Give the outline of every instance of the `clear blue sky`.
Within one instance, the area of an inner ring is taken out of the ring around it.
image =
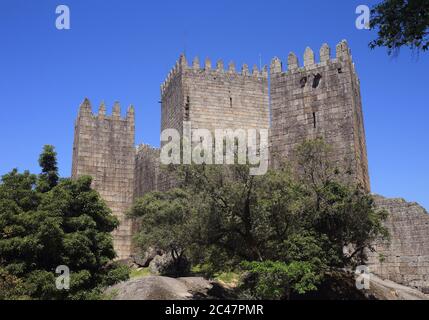
[[[258,64],[260,54],[265,65],[272,57],[279,56],[284,62],[290,50],[302,56],[306,45],[317,51],[324,41],[332,47],[342,39],[348,39],[361,81],[372,191],[391,197],[403,197],[410,201],[417,201],[429,209],[429,80],[429,53],[417,55],[403,49],[397,58],[389,58],[384,49],[370,50],[367,43],[375,36],[371,31],[355,29],[355,7],[364,3],[371,6],[379,1],[332,0],[328,1],[177,1],[97,0],[85,1],[69,0],[45,1],[0,0],[0,101],[1,105],[0,146],[0,175],[15,167],[38,172],[37,158],[44,143],[56,145],[61,175],[70,176],[71,166],[74,121],[81,101],[86,96],[92,101],[94,110],[104,99],[110,112],[114,101],[119,99],[124,114],[127,105],[134,104],[136,108],[136,142],[158,145],[160,120],[159,86],[184,48],[189,59],[196,55],[202,58],[234,60],[238,67],[243,63]],[[58,31],[55,27],[55,7],[61,4],[69,5],[71,12],[71,30]]]

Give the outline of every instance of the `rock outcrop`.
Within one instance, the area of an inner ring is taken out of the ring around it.
[[[107,289],[105,293],[108,298],[115,300],[178,300],[225,299],[237,299],[237,297],[231,290],[226,288],[216,281],[212,281],[199,277],[172,278],[160,276],[148,276],[131,280],[117,284]],[[328,296],[323,290],[303,298],[306,299],[338,299],[343,300],[366,299],[389,300],[429,300],[429,295],[426,295],[415,289],[401,285],[389,280],[384,280],[371,273],[370,278],[369,289],[361,291],[355,288],[353,276],[347,277],[345,273],[340,281],[333,286],[338,287],[342,287],[342,289]]]
[[[179,259],[174,259],[171,253],[165,253],[161,255],[156,255],[149,264],[149,269],[153,274],[169,276],[180,276],[187,275],[190,270],[190,264],[186,257],[182,257]]]
[[[378,300],[429,300],[429,296],[424,294],[417,290],[412,288],[401,285],[389,280],[384,280],[380,278],[373,274],[370,274],[370,288],[368,292],[371,296]]]
[[[147,250],[142,254],[136,254],[132,256],[132,259],[134,263],[140,267],[148,267],[152,260],[158,255],[162,254],[162,252],[161,251],[154,248],[150,248]]]
[[[224,298],[222,290],[218,290],[219,284],[215,282],[207,280],[201,277],[172,278],[160,276],[149,276],[127,281],[113,286],[106,290],[106,295],[114,300],[181,300],[204,299],[211,299]]]

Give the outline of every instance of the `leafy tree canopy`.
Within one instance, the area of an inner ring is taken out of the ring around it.
[[[403,46],[407,46],[413,49],[425,51],[429,49],[429,0],[384,0],[372,9],[370,27],[378,31],[378,38],[369,43],[371,48],[380,47],[387,47],[389,55],[395,53]]]
[[[291,164],[286,164],[279,169],[262,176],[251,176],[247,165],[218,166],[212,165],[184,166],[177,168],[179,184],[177,188],[166,192],[152,192],[137,200],[130,213],[141,220],[141,231],[137,237],[138,245],[144,250],[151,246],[167,250],[174,250],[181,255],[185,255],[195,264],[203,265],[207,273],[224,272],[241,266],[257,278],[250,285],[251,294],[259,298],[288,298],[292,292],[300,294],[316,289],[327,270],[361,264],[365,259],[365,252],[374,240],[386,233],[382,225],[385,213],[374,208],[373,199],[358,186],[339,183],[339,171],[327,161],[329,149],[321,139],[304,143],[297,151],[298,156],[297,167],[291,170]],[[350,248],[346,254],[345,247]]]
[[[111,213],[96,191],[91,188],[91,177],[83,177],[76,180],[64,179],[59,182],[55,151],[52,146],[46,146],[39,160],[43,172],[38,176],[26,172],[20,173],[15,169],[2,177],[0,185],[0,298],[21,299],[85,299],[98,297],[102,287],[127,278],[128,270],[110,261],[115,257],[111,233],[117,226],[119,222]],[[57,290],[55,281],[56,277],[55,270],[59,265],[65,265],[71,270],[70,290]]]

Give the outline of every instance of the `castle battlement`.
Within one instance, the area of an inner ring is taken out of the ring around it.
[[[214,67],[210,58],[206,58],[204,62],[204,66],[200,66],[200,60],[198,56],[194,58],[191,65],[188,64],[186,57],[182,54],[177,61],[175,65],[169,73],[167,77],[161,86],[161,95],[165,92],[175,77],[180,74],[184,71],[204,72],[210,75],[217,73],[229,74],[230,75],[250,77],[261,78],[268,79],[268,66],[263,66],[261,71],[255,63],[250,71],[248,64],[243,64],[240,72],[237,73],[235,63],[232,61],[229,62],[227,68],[226,68],[223,60],[221,59],[217,60]]]
[[[336,45],[336,56],[331,59],[331,50],[328,44],[324,43],[319,50],[319,62],[316,61],[314,51],[309,47],[306,48],[303,55],[303,65],[300,66],[298,57],[294,52],[290,52],[287,58],[287,67],[284,71],[282,61],[277,57],[272,59],[270,67],[270,74],[272,75],[280,73],[293,73],[307,71],[340,62],[350,62],[352,72],[355,73],[355,68],[352,59],[351,51],[346,40],[343,40]]]
[[[134,108],[130,106],[125,117],[121,117],[121,109],[118,101],[114,104],[111,115],[106,115],[106,107],[103,101],[99,107],[98,113],[94,114],[89,99],[85,98],[80,106],[78,116],[75,125],[75,133],[73,151],[72,177],[77,178],[87,174],[93,178],[92,185],[100,194],[115,216],[119,219],[120,225],[113,233],[115,249],[120,259],[125,259],[131,255],[132,220],[126,217],[126,211],[132,205],[134,188],[135,151],[134,146]]]
[[[270,70],[271,79],[270,83],[272,120],[271,127],[271,155],[278,155],[279,160],[294,157],[295,149],[298,144],[310,138],[323,137],[325,141],[331,145],[334,151],[332,160],[347,173],[343,175],[345,181],[358,181],[368,192],[370,188],[367,161],[366,146],[359,83],[352,60],[351,52],[345,39],[336,45],[336,56],[332,59],[330,47],[324,43],[319,50],[320,61],[316,61],[314,51],[308,47],[304,51],[302,67],[295,53],[289,53],[287,61],[287,69],[283,70],[282,61],[278,58],[274,58],[271,63]],[[273,156],[273,164],[277,161]]]
[[[112,120],[119,121],[134,122],[135,112],[133,104],[128,107],[126,116],[124,117],[121,116],[121,108],[119,102],[115,102],[112,111],[112,115],[106,115],[106,106],[103,100],[99,106],[98,113],[93,113],[91,103],[89,99],[85,98],[81,104],[79,110],[79,118],[85,118],[95,120]]]

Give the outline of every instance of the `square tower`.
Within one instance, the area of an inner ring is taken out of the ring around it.
[[[100,105],[99,114],[93,115],[90,103],[87,98],[80,106],[78,117],[75,124],[72,170],[72,177],[76,178],[87,174],[93,178],[92,187],[99,192],[114,215],[119,219],[120,225],[113,233],[114,247],[119,259],[127,259],[131,254],[132,246],[133,224],[132,220],[126,217],[126,211],[132,206],[134,188],[135,151],[134,140],[134,109],[132,105],[128,110],[126,118],[121,118],[119,103],[115,103],[112,116],[106,116],[106,110],[104,104]]]
[[[200,67],[199,59],[195,58],[190,67],[182,54],[165,81],[161,86],[161,130],[170,129],[176,129],[182,136],[190,134],[189,130],[200,129],[207,129],[213,133],[217,129],[245,130],[252,129],[269,129],[270,124],[269,103],[268,72],[265,66],[261,71],[255,65],[250,72],[247,64],[243,65],[240,73],[236,72],[234,63],[230,62],[227,70],[225,70],[223,61],[219,60],[213,69],[210,59],[206,59],[204,67]],[[174,178],[160,170],[158,180],[158,186],[160,190],[165,190],[174,186],[176,182]]]
[[[183,134],[183,121],[191,121],[191,129],[206,129],[210,130],[219,129],[268,129],[270,124],[269,105],[268,74],[266,66],[261,71],[255,65],[251,73],[247,65],[243,65],[241,73],[236,72],[234,63],[229,63],[228,70],[225,70],[223,62],[219,60],[213,69],[209,59],[205,59],[205,66],[201,68],[198,58],[194,58],[192,66],[188,66],[185,56],[181,55],[175,66],[161,86],[162,115],[161,124],[161,130],[173,128]]]
[[[316,64],[313,51],[308,47],[304,52],[304,67],[299,67],[297,56],[293,53],[288,54],[288,71],[283,71],[281,62],[277,57],[272,60],[270,71],[271,81],[271,99],[272,123],[270,143],[271,147],[270,152],[274,168],[281,158],[293,159],[296,146],[306,140],[321,137],[332,147],[333,160],[342,171],[348,170],[354,182],[358,182],[366,191],[370,191],[366,146],[359,81],[352,61],[351,52],[345,40],[336,45],[336,58],[330,59],[330,48],[325,43],[320,50],[320,62]]]

